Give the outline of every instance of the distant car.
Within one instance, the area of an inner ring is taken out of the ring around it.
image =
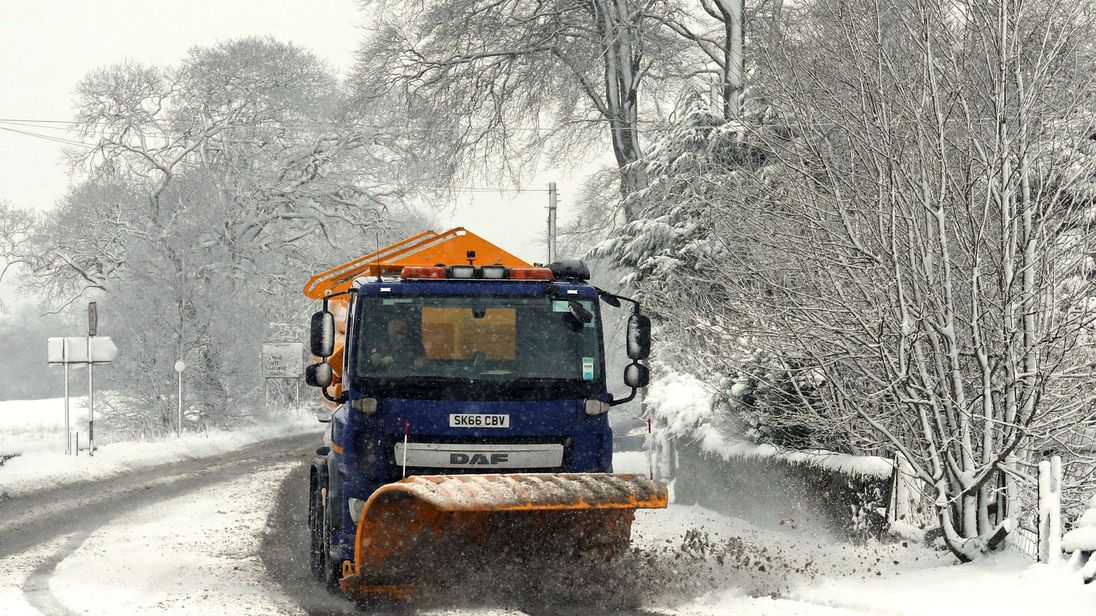
[[[631,416],[612,423],[613,437],[613,451],[638,451],[643,450],[648,432],[647,420],[637,417]]]

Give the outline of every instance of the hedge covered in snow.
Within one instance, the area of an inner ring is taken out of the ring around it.
[[[710,388],[694,376],[678,372],[662,371],[649,387],[645,400],[660,430],[665,430],[674,441],[695,443],[704,451],[726,460],[746,458],[769,458],[789,464],[815,467],[851,476],[889,478],[893,470],[892,460],[876,456],[857,456],[820,450],[796,451],[765,444],[756,444],[725,434],[715,426],[713,395]]]
[[[645,402],[656,422],[656,439],[672,441],[676,466],[675,501],[684,504],[697,504],[759,523],[785,525],[854,538],[879,537],[885,529],[891,491],[892,460],[875,456],[857,456],[820,450],[801,451],[754,443],[733,436],[720,426],[719,415],[722,410],[714,398],[713,389],[697,378],[686,374],[660,369],[658,378],[649,386]]]

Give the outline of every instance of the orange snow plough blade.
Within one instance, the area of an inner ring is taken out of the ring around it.
[[[345,562],[340,586],[351,598],[380,594],[403,596],[413,592],[417,584],[430,582],[424,574],[456,569],[477,559],[499,562],[514,554],[548,555],[614,551],[627,548],[635,509],[666,508],[668,500],[667,486],[639,475],[582,473],[530,474],[416,476],[380,487],[363,507],[357,529],[354,560]]]

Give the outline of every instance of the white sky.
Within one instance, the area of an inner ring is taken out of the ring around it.
[[[357,25],[362,21],[355,0],[176,0],[169,2],[154,0],[69,1],[51,0],[0,0],[0,120],[71,120],[73,88],[82,77],[95,68],[128,60],[165,65],[178,63],[190,47],[251,35],[268,35],[310,49],[345,77],[353,62],[353,55],[362,34]],[[543,260],[547,195],[543,192],[525,192],[504,196],[491,192],[465,193],[440,216],[446,226],[465,226],[528,260]],[[61,144],[8,131],[15,126],[0,122],[0,198],[18,207],[49,210],[68,187],[68,176],[61,160]],[[547,172],[530,181],[528,188],[544,189],[549,178],[559,181],[561,220],[566,218],[578,186],[563,173]],[[72,138],[62,131],[35,127],[26,131]],[[0,293],[11,298],[11,288]]]

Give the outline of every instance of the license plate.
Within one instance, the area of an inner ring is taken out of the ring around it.
[[[510,428],[510,420],[509,415],[495,414],[449,414],[449,427],[472,428]]]

